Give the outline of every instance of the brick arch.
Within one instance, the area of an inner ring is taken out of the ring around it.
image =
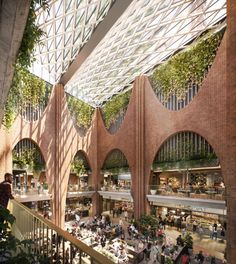
[[[111,149],[113,150],[109,150],[105,156],[105,158],[102,163],[102,165],[100,169],[100,172],[102,168],[104,168],[105,163],[108,158],[114,151],[118,151],[123,154],[123,155],[127,162],[127,164],[131,174],[131,181],[132,179],[132,171],[129,161],[126,156],[124,152],[125,151],[120,150],[122,149],[116,148]]]
[[[76,125],[73,119],[73,116],[69,108],[68,104],[67,95],[65,91],[64,94],[64,105],[67,117],[70,121],[72,123],[71,125],[76,132],[77,136],[81,138],[86,138],[89,132],[89,130],[91,130],[92,125],[93,127],[94,120],[96,117],[96,108],[94,111],[91,121],[90,126],[87,128],[86,129],[85,133],[83,134],[77,130],[81,127],[78,125]]]
[[[201,134],[195,131],[191,130],[186,130],[182,129],[174,132],[168,135],[164,138],[162,140],[157,146],[157,150],[155,154],[152,158],[152,162],[151,165],[152,165],[157,155],[165,143],[174,136],[178,134],[180,134],[186,132],[191,132],[196,134],[200,136],[207,141],[207,143],[211,146],[217,157],[220,161],[219,155],[220,156],[221,153],[217,151],[216,151],[215,147],[209,142],[213,142],[213,144],[215,143],[213,139],[212,141],[210,137],[208,140],[208,137]],[[151,169],[150,169],[148,174],[147,185],[149,185],[151,178]],[[217,149],[217,144],[216,147]],[[222,176],[223,178],[223,175]]]
[[[134,90],[132,87],[132,89],[129,100],[126,111],[125,111],[123,120],[119,127],[118,128],[115,133],[112,133],[106,128],[104,119],[103,117],[102,108],[97,109],[99,110],[99,112],[100,116],[102,125],[104,130],[110,135],[112,136],[118,134],[122,129],[123,131],[123,127],[126,122],[126,119],[128,119],[127,114],[130,110],[128,110],[132,107],[132,103],[133,99],[132,99],[134,96]]]
[[[88,155],[84,150],[80,149],[78,150],[77,150],[72,161],[74,160],[78,153],[82,153],[82,154],[85,158],[87,163],[88,163],[89,168],[92,170],[91,163],[89,159]]]
[[[45,172],[43,174],[44,176],[42,177],[46,177],[46,181],[48,184],[49,180],[47,176],[47,164],[43,153],[40,147],[36,141],[30,138],[26,137],[25,138],[21,138],[14,146],[12,149],[12,152],[18,144],[23,141],[26,140],[32,143],[33,147],[40,153],[42,159],[42,163],[45,169]],[[25,147],[28,149],[29,149],[29,147]],[[41,177],[40,175],[39,179]],[[13,165],[13,160],[12,163]]]
[[[28,140],[33,143],[36,147],[38,151],[39,151],[42,156],[44,164],[46,165],[45,157],[44,156],[43,152],[37,142],[31,138],[29,138],[25,137],[27,138],[22,138],[16,143],[12,149],[13,151],[14,149],[17,145],[18,144],[22,141],[24,140]]]

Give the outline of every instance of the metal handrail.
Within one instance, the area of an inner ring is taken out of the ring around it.
[[[37,245],[38,240],[50,239],[52,244],[52,236],[54,233],[57,237],[61,236],[63,243],[62,247],[63,261],[62,263],[66,263],[64,259],[65,253],[65,242],[69,243],[71,253],[71,244],[80,252],[79,261],[78,263],[85,263],[81,259],[82,254],[85,254],[91,257],[90,263],[109,264],[115,263],[112,261],[81,241],[71,235],[54,224],[49,220],[48,220],[36,213],[31,210],[16,200],[10,200],[8,208],[12,214],[16,217],[16,221],[14,225],[18,232],[13,233],[14,235],[18,234],[18,238],[25,239],[32,239]],[[48,248],[45,250],[40,248],[43,246],[43,242],[41,241],[39,242],[39,251],[44,251],[40,253],[50,252]],[[25,221],[19,222],[23,220],[17,217],[20,211],[23,211],[21,215],[25,217]],[[31,218],[30,219],[31,223],[26,226],[27,219]],[[59,252],[58,245],[56,245],[57,254]],[[70,263],[72,263],[72,256],[70,259]],[[30,233],[29,235],[29,229],[32,229]],[[21,237],[19,237],[19,232],[21,233]],[[51,244],[47,242],[48,246]],[[53,257],[50,255],[46,257]],[[45,236],[47,233],[48,237]],[[14,232],[14,226],[13,229]],[[36,235],[39,234],[39,236]]]

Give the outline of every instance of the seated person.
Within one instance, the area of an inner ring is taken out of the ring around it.
[[[128,257],[127,256],[125,249],[121,249],[118,254],[118,258],[122,260],[124,260]]]
[[[142,240],[139,240],[138,244],[137,248],[138,246],[138,250],[142,250],[144,247],[144,242],[143,244]]]
[[[195,257],[198,262],[198,263],[202,264],[204,261],[204,257],[202,251],[199,251],[199,252]]]
[[[177,244],[177,245],[182,246],[184,245],[184,242],[181,235],[179,235],[176,240]]]
[[[77,222],[78,224],[80,220],[80,218],[79,214],[75,214],[75,218]]]

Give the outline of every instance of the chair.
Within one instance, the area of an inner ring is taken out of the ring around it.
[[[80,216],[77,214],[75,214],[75,218],[78,223],[79,223],[80,219]]]

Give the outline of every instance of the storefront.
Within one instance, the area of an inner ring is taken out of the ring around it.
[[[126,211],[128,212],[128,217],[131,218],[133,217],[134,211],[134,203],[128,200],[124,199],[119,200],[109,199],[103,198],[103,212],[107,212],[115,217],[119,217],[120,216]]]
[[[65,221],[69,221],[74,220],[76,219],[75,215],[77,214],[78,215],[81,217],[86,217],[90,215],[91,213],[92,201],[90,197],[72,197],[66,199],[66,206]]]
[[[223,227],[224,231],[226,228],[226,208],[224,209],[205,208],[201,207],[185,206],[177,205],[171,206],[162,205],[159,203],[153,203],[151,206],[153,215],[154,213],[157,217],[161,216],[162,218],[166,220],[166,224],[172,226],[179,228],[185,228],[190,231],[193,231],[193,225],[195,222],[197,227],[201,226],[203,229],[205,234],[210,235],[211,226],[217,223],[219,234]]]

